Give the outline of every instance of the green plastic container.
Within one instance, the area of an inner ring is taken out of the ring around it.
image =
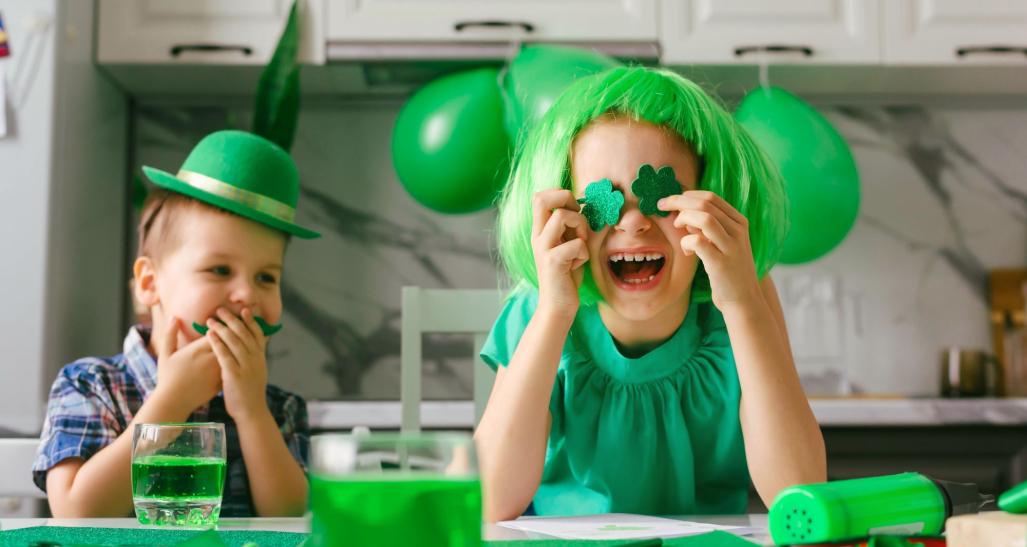
[[[952,505],[937,482],[919,473],[900,474],[795,486],[784,489],[775,499],[769,513],[769,525],[772,538],[777,545],[829,542],[859,538],[879,534],[916,535],[933,535],[941,532]]]
[[[1003,511],[1008,513],[1021,514],[1027,513],[1027,482],[1023,482],[1015,486],[1002,494],[998,500],[998,507]]]

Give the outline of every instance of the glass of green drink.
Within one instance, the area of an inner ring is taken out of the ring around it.
[[[144,525],[206,528],[215,527],[220,513],[226,466],[225,426],[220,423],[181,423],[177,424],[137,424],[134,429],[132,451],[132,483],[135,512],[139,522]]]
[[[331,434],[314,436],[311,443],[310,496],[312,546],[354,545],[460,547],[481,545],[482,501],[480,481],[472,436],[462,433],[366,433],[354,435]]]

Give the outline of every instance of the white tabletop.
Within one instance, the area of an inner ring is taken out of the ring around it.
[[[58,519],[52,518],[1,518],[0,523],[0,530],[8,530],[37,526],[65,526],[127,528],[138,528],[142,526],[133,518]],[[309,518],[221,518],[217,529],[224,531],[251,530],[310,533]],[[720,516],[687,516],[680,519],[715,524],[751,527],[767,530],[767,514]],[[483,538],[487,540],[552,539],[545,536],[514,530],[487,523],[483,528]],[[769,545],[769,540],[764,533],[751,538]]]

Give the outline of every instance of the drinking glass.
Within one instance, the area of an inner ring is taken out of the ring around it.
[[[461,433],[364,433],[353,435],[336,434],[313,436],[311,445],[310,494],[312,544],[316,546],[345,545],[378,545],[452,547],[481,545],[482,503],[480,480],[472,436]]]
[[[134,507],[138,521],[144,525],[206,528],[215,527],[220,513],[226,466],[225,426],[220,423],[199,423],[155,424],[137,424],[133,434],[132,457],[132,483]]]

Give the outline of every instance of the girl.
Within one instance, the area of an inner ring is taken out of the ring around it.
[[[517,518],[531,504],[541,516],[624,512],[667,515],[740,513],[746,511],[750,477],[765,504],[787,485],[825,481],[825,444],[794,369],[779,300],[768,273],[786,231],[782,180],[750,137],[715,100],[693,83],[669,71],[639,67],[619,67],[573,83],[526,137],[499,205],[498,242],[504,264],[517,287],[496,322],[480,355],[498,374],[476,435],[482,462],[486,518],[490,521]]]

